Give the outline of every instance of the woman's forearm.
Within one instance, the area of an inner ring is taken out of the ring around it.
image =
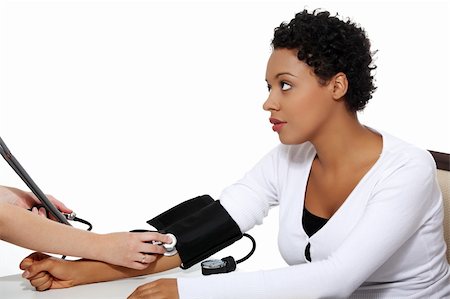
[[[137,270],[96,261],[88,260],[79,260],[74,262],[69,271],[76,271],[76,275],[73,276],[74,285],[78,285],[99,282],[109,281],[126,278],[157,273],[178,267],[182,264],[178,254],[170,257],[160,256],[144,270]]]
[[[32,213],[22,208],[6,203],[0,203],[0,238],[5,241],[37,251],[89,258],[95,258],[102,249],[102,236],[97,234],[81,230],[49,220],[45,218]]]

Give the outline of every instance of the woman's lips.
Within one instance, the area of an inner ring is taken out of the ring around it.
[[[274,118],[270,118],[269,120],[273,125],[272,127],[273,131],[278,132],[282,129],[282,127],[288,122],[284,122]]]

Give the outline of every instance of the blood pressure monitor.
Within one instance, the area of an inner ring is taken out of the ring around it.
[[[222,259],[214,259],[206,260],[201,263],[202,274],[205,275],[217,274],[222,273],[227,273],[235,270],[236,268],[236,263],[233,257],[229,256]]]

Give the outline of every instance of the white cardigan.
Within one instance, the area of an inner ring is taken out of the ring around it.
[[[358,184],[342,205],[323,227],[310,238],[304,232],[301,219],[306,185],[312,162],[316,153],[310,142],[299,145],[280,145],[263,158],[258,164],[239,181],[224,190],[220,198],[222,204],[244,232],[261,223],[271,206],[280,205],[279,249],[284,259],[291,266],[275,270],[225,274],[202,277],[177,279],[180,299],[256,298],[261,299],[337,298],[450,298],[450,271],[445,255],[446,247],[443,237],[443,217],[442,198],[436,178],[436,165],[430,154],[381,131],[383,138],[383,149],[379,159]],[[304,252],[309,241],[312,263],[305,261]]]

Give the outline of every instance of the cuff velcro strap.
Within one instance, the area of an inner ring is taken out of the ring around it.
[[[182,262],[181,268],[186,269],[201,261],[243,237],[239,227],[220,203],[219,201],[215,201],[208,195],[204,195],[184,202],[146,222],[160,231],[171,233],[176,236],[177,240],[176,248]]]

